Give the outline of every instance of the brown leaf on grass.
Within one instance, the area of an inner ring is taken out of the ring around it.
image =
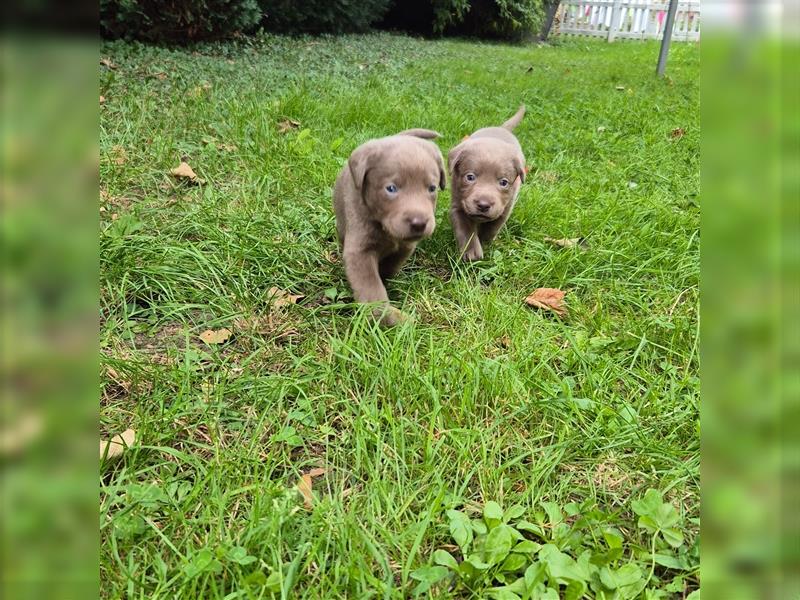
[[[281,307],[296,304],[298,300],[304,298],[304,295],[295,295],[273,286],[268,292],[270,300],[269,301],[272,307]]]
[[[115,436],[109,441],[100,440],[100,444],[99,448],[101,460],[106,460],[115,459],[122,455],[125,449],[131,446],[135,442],[136,432],[132,429],[128,429],[121,434]]]
[[[281,134],[284,134],[292,130],[299,128],[301,124],[299,121],[292,119],[284,119],[278,123],[278,129]]]
[[[567,238],[557,239],[550,237],[545,237],[544,241],[552,244],[559,247],[566,248],[571,248],[580,247],[585,248],[587,245],[586,241],[584,237],[574,238]]]
[[[302,475],[297,485],[298,490],[302,496],[304,501],[304,505],[306,509],[312,509],[314,500],[312,491],[313,489],[313,478],[324,475],[326,472],[326,468],[315,468]]]
[[[127,152],[124,147],[117,145],[112,148],[113,162],[118,165],[124,165],[127,161]]]
[[[115,69],[117,68],[116,64],[113,63],[110,58],[106,57],[101,57],[100,60],[100,64],[110,69]]]
[[[552,311],[562,317],[566,316],[567,312],[566,306],[563,302],[565,292],[561,290],[553,288],[538,288],[524,300],[531,307]]]
[[[684,129],[679,127],[672,130],[671,134],[671,138],[674,139],[679,139],[683,137],[685,133]]]
[[[106,100],[105,96],[101,95],[99,97],[99,102],[101,105],[105,103],[106,101]]]
[[[543,181],[547,183],[554,183],[558,181],[559,177],[558,173],[551,171],[539,171],[537,174],[539,178]]]
[[[229,329],[225,328],[217,330],[207,330],[200,334],[199,337],[204,343],[211,345],[216,345],[224,343],[231,337],[232,333]]]
[[[183,159],[179,165],[179,166],[170,170],[170,174],[176,178],[199,184],[206,183],[203,179],[199,178],[188,163]]]

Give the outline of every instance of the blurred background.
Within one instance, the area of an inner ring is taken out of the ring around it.
[[[703,598],[800,598],[800,407],[799,345],[800,263],[800,107],[798,2],[703,2],[702,149],[702,422],[703,465],[702,584]],[[92,597],[97,591],[97,442],[98,380],[97,348],[98,174],[97,4],[22,2],[6,6],[2,42],[2,176],[3,418],[0,427],[0,490],[3,498],[0,596],[4,598]],[[402,25],[423,34],[475,32],[491,37],[534,39],[541,37],[549,15],[548,3],[519,1],[502,13],[494,2],[479,3],[490,16],[478,19],[453,9],[470,3],[425,3],[430,12],[403,12],[425,17]],[[249,20],[234,25],[226,34],[257,26],[318,32],[319,14],[328,19],[328,27],[345,31],[384,24],[401,5],[381,0],[363,2],[365,18],[354,22],[307,2],[308,18],[280,21],[290,8],[299,16],[298,3],[251,0]],[[160,12],[170,3],[101,1],[99,18],[106,36],[127,36],[144,12],[125,12],[132,6]],[[227,20],[209,10],[209,21],[184,24],[181,34],[202,39]],[[176,32],[167,26],[145,28],[154,39],[168,39]]]

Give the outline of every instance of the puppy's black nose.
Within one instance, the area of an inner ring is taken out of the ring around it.
[[[491,205],[490,203],[484,200],[481,200],[476,203],[476,205],[479,211],[484,213],[488,211],[490,209]]]
[[[421,233],[425,230],[427,223],[427,219],[423,217],[416,216],[409,219],[409,226],[411,230],[416,233]]]

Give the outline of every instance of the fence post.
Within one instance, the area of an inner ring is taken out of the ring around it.
[[[611,22],[609,27],[607,41],[609,42],[613,42],[616,36],[618,28],[619,19],[619,15],[621,0],[614,0],[611,16]]]

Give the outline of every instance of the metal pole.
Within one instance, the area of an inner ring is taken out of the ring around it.
[[[678,5],[678,0],[670,0],[667,16],[662,38],[662,42],[659,55],[657,69],[657,75],[662,76],[664,75],[674,24],[675,17]]]

